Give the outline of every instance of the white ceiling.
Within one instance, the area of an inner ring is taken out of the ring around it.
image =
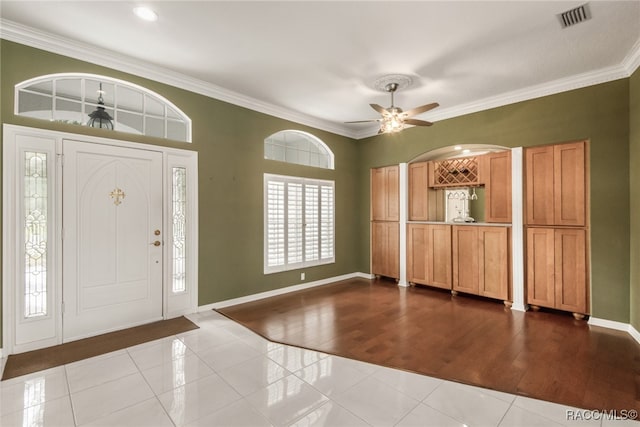
[[[376,78],[389,74],[411,75],[414,85],[396,94],[396,105],[406,109],[436,101],[441,106],[417,117],[432,121],[571,89],[629,76],[640,64],[640,1],[589,1],[592,19],[562,30],[557,14],[585,3],[581,1],[256,1],[1,1],[1,37],[137,74],[305,124],[356,138],[375,134],[376,126],[342,123],[379,117],[367,104],[389,105],[389,95],[371,87]],[[156,22],[143,22],[131,13],[134,5],[150,5],[160,17]]]

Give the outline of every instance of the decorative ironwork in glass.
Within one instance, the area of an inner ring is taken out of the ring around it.
[[[173,269],[172,286],[173,293],[184,292],[186,289],[186,209],[187,205],[186,182],[186,168],[182,167],[174,167],[172,171],[172,239],[173,243],[172,248]]]
[[[191,142],[191,119],[167,99],[143,87],[124,81],[105,76],[81,73],[63,73],[42,76],[27,80],[15,86],[15,115],[84,126],[91,125],[91,115],[99,111],[101,116],[113,118],[113,128],[117,131],[182,141]]]
[[[24,257],[25,278],[24,295],[24,317],[29,318],[47,315],[47,238],[48,234],[47,219],[48,192],[47,157],[46,153],[28,151],[24,153]]]

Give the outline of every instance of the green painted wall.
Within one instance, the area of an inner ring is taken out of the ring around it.
[[[630,320],[633,327],[640,332],[640,224],[637,219],[640,219],[640,68],[630,77],[630,151],[629,155],[630,163],[630,191],[631,211],[630,209],[631,227],[630,232],[631,240],[630,257],[631,255],[630,286]]]
[[[0,44],[1,120],[5,123],[127,140],[193,150],[199,152],[199,305],[206,304],[301,283],[299,271],[263,275],[263,172],[335,180],[336,202],[336,263],[304,269],[307,282],[358,271],[357,254],[361,251],[358,219],[362,216],[357,195],[361,186],[357,172],[352,165],[358,164],[358,145],[354,140],[273,117],[173,87],[120,72],[3,40]],[[143,86],[164,96],[185,112],[193,121],[193,144],[172,142],[159,139],[49,122],[14,116],[13,111],[14,85],[29,78],[58,72],[88,72],[118,78]],[[263,160],[263,139],[282,129],[296,129],[310,132],[324,141],[335,154],[335,170],[325,170]]]
[[[630,213],[636,218],[640,212],[640,188],[637,171],[640,164],[640,78],[637,71],[634,77],[441,121],[428,128],[411,128],[397,135],[384,135],[357,141],[273,117],[139,77],[2,40],[0,44],[0,120],[6,123],[196,150],[199,154],[200,248],[200,276],[199,301],[201,305],[300,283],[298,271],[267,275],[262,274],[263,251],[262,246],[263,219],[262,179],[265,172],[336,180],[336,264],[304,269],[308,281],[359,271],[369,272],[369,168],[405,162],[424,152],[449,145],[470,143],[493,144],[509,147],[536,145],[582,139],[591,140],[591,162],[592,314],[596,317],[627,323],[631,320],[636,328],[640,329],[640,272],[636,265],[630,270],[630,243],[634,260],[640,252],[640,227],[630,227]],[[105,75],[133,82],[163,95],[174,103],[193,119],[193,144],[187,144],[18,117],[13,114],[13,86],[31,77],[58,72],[85,72]],[[263,160],[263,138],[282,129],[297,129],[311,132],[327,143],[336,155],[336,170],[330,171]],[[631,153],[631,163],[625,160]]]
[[[583,139],[591,139],[591,194],[592,290],[592,316],[629,323],[629,166],[626,158],[629,154],[629,79],[616,81],[545,97],[437,122],[431,127],[415,127],[394,135],[377,136],[363,140],[360,158],[360,179],[367,181],[368,168],[408,161],[422,153],[438,148],[458,144],[494,144],[508,147],[529,146]],[[366,247],[360,252],[359,271],[368,271],[369,229],[364,219],[360,231]],[[368,210],[369,191],[363,191],[360,196],[360,204]],[[366,210],[363,219],[368,217]]]

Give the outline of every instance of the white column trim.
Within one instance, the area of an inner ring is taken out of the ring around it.
[[[526,311],[524,292],[524,235],[523,212],[523,199],[524,195],[523,180],[523,147],[516,147],[511,150],[512,164],[512,227],[511,231],[512,247],[512,294],[513,301],[512,310],[522,311]]]
[[[407,237],[408,202],[408,167],[407,163],[400,163],[399,166],[399,247],[399,277],[398,286],[409,287],[407,280],[407,243],[406,245]]]

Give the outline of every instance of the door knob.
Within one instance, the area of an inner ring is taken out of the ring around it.
[[[156,247],[161,245],[161,242],[158,240],[157,240],[152,243],[151,244],[151,245],[156,246]]]

